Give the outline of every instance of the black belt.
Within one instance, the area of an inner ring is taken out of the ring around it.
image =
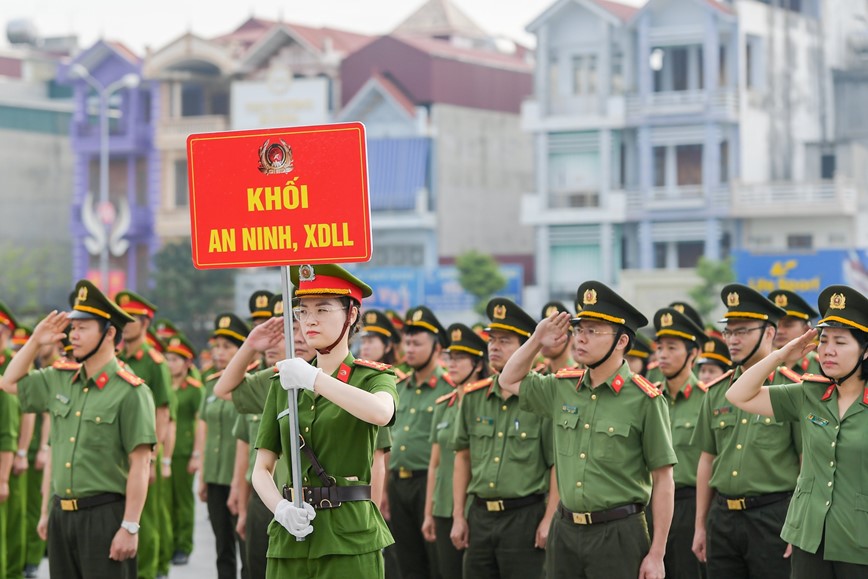
[[[676,488],[674,494],[674,499],[677,500],[688,499],[692,499],[696,497],[696,488],[691,486],[686,486],[684,487]]]
[[[302,492],[305,502],[312,505],[315,509],[324,509],[337,508],[344,502],[371,500],[371,485],[357,485],[351,486],[307,487],[302,487]],[[294,495],[292,487],[284,486],[283,491],[284,498],[294,503]]]
[[[413,479],[427,476],[428,472],[427,470],[410,470],[402,467],[398,469],[391,470],[391,478],[400,480]]]
[[[630,504],[596,512],[586,512],[580,513],[571,511],[559,503],[558,507],[558,511],[564,519],[578,525],[589,525],[609,522],[622,519],[627,517],[644,511],[644,506],[637,504]]]
[[[475,504],[486,509],[489,512],[498,512],[512,510],[544,501],[545,496],[541,494],[536,494],[524,497],[511,499],[493,499],[475,498]]]
[[[102,493],[100,494],[78,499],[64,499],[58,496],[54,497],[56,502],[60,507],[62,511],[75,511],[92,508],[116,502],[120,502],[125,500],[125,495],[114,493]]]
[[[717,501],[728,510],[733,511],[748,510],[791,499],[792,492],[779,492],[750,497],[729,497],[718,494]]]

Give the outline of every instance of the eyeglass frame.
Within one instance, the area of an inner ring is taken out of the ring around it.
[[[314,308],[305,308],[303,309],[299,306],[291,308],[293,318],[297,321],[303,323],[307,321],[312,314],[316,320],[320,320],[328,314],[341,310],[347,311],[347,308],[342,306],[328,308],[321,306]],[[316,310],[316,314],[314,314],[314,310]]]
[[[747,337],[750,332],[758,330],[762,330],[766,328],[766,324],[760,326],[751,328],[739,328],[735,330],[724,329],[721,332],[722,337],[727,340],[733,337],[736,337],[741,340]]]

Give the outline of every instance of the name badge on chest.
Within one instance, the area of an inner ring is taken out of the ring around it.
[[[819,426],[824,427],[829,424],[829,420],[819,417],[813,414],[809,414],[806,418],[811,422]]]

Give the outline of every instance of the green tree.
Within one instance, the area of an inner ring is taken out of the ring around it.
[[[233,305],[235,269],[223,269],[199,270],[192,265],[191,242],[187,241],[167,244],[155,256],[155,267],[151,275],[154,283],[153,299],[160,309],[157,314],[158,318],[164,317],[170,319],[199,347],[204,346],[213,329],[213,321],[217,314],[224,311],[232,311]]]
[[[0,243],[0,261],[3,265],[3,270],[0,276],[0,298],[13,312],[20,322],[32,325],[53,308],[64,309],[68,307],[68,295],[72,288],[72,277],[70,251],[68,247],[56,245],[27,246],[11,243]]]
[[[489,255],[474,250],[470,250],[458,256],[454,262],[459,273],[459,282],[463,289],[476,298],[474,308],[477,313],[484,317],[486,304],[493,295],[504,287],[507,281],[500,271],[499,265],[495,259]]]
[[[697,274],[702,280],[700,284],[690,289],[688,293],[702,319],[707,319],[720,302],[720,291],[722,286],[735,281],[735,274],[732,268],[732,262],[731,257],[721,261],[711,260],[701,256],[696,269]]]

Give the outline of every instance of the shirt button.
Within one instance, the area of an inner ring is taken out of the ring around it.
[[[427,412],[431,412],[433,411],[433,407],[432,406],[428,406],[430,407],[427,407]]]
[[[88,393],[89,389],[90,388],[85,387],[84,389],[83,387],[83,393]]]
[[[685,427],[690,427],[691,425],[691,423],[690,422],[686,422],[685,425]]]
[[[495,487],[495,483],[493,482],[489,482],[489,486],[490,488],[494,488]]]
[[[415,392],[418,395],[422,394],[421,393],[421,389],[416,389]]]
[[[410,430],[409,426],[404,426],[403,430],[406,432],[408,432]]]
[[[576,485],[577,488],[581,488],[583,485],[584,484],[580,481],[579,480],[576,484]]]
[[[589,429],[590,427],[591,426],[587,423],[585,423],[583,427],[585,429]]]
[[[525,439],[526,439],[527,435],[525,432],[522,432],[520,436],[520,438]]]
[[[99,423],[101,422],[101,418],[100,417],[96,417],[95,420],[95,422]]]
[[[591,397],[592,400],[596,400],[597,399],[597,395],[596,394],[592,394]]]
[[[764,422],[766,423],[764,424],[769,424],[771,421],[771,419],[767,417],[768,418],[765,418]]]
[[[69,495],[71,495],[71,489],[67,488],[66,490],[66,494]]]
[[[830,461],[830,467],[834,467],[834,463],[835,465],[834,461]]]
[[[830,506],[830,501],[826,501],[825,504],[825,506],[828,506],[826,507]]]
[[[80,411],[76,411],[75,415],[76,417],[80,417],[81,416],[81,412]]]
[[[580,459],[584,459],[586,458],[586,454],[584,453],[580,453],[579,457]]]
[[[613,427],[609,427],[608,430],[609,433],[613,433],[614,432],[614,428]]]
[[[832,447],[835,447],[836,446],[836,442],[833,441],[831,444]]]
[[[504,433],[502,432],[498,432],[498,438],[503,438]]]
[[[74,443],[75,441],[75,437],[70,437],[69,441]]]
[[[506,405],[502,405],[501,409],[503,410],[501,411],[505,411],[507,410],[507,406]]]
[[[732,476],[734,477],[738,476],[738,471],[732,471]]]
[[[835,428],[837,430],[839,430],[840,426],[838,425],[836,425]]]
[[[416,413],[416,409],[415,408],[411,408],[410,410],[410,414],[414,414]]]
[[[71,463],[66,461],[65,466],[67,469],[71,468]]]
[[[742,418],[741,420],[741,424],[747,424],[748,422],[749,421],[745,418]]]
[[[737,450],[741,450],[743,448],[742,444],[737,444],[736,448]]]
[[[830,481],[827,483],[827,487],[832,487],[833,484],[832,481]]]
[[[725,426],[725,422],[724,421],[720,421],[719,425],[720,427],[724,427]]]
[[[494,459],[493,459],[495,463],[499,463],[500,461],[500,457],[494,457]]]
[[[309,427],[305,427],[304,430],[305,432],[309,432]]]
[[[405,445],[401,445],[399,449],[402,451],[405,451],[406,450],[406,446]]]
[[[315,409],[315,405],[312,405],[310,409],[312,411],[316,410]]]

